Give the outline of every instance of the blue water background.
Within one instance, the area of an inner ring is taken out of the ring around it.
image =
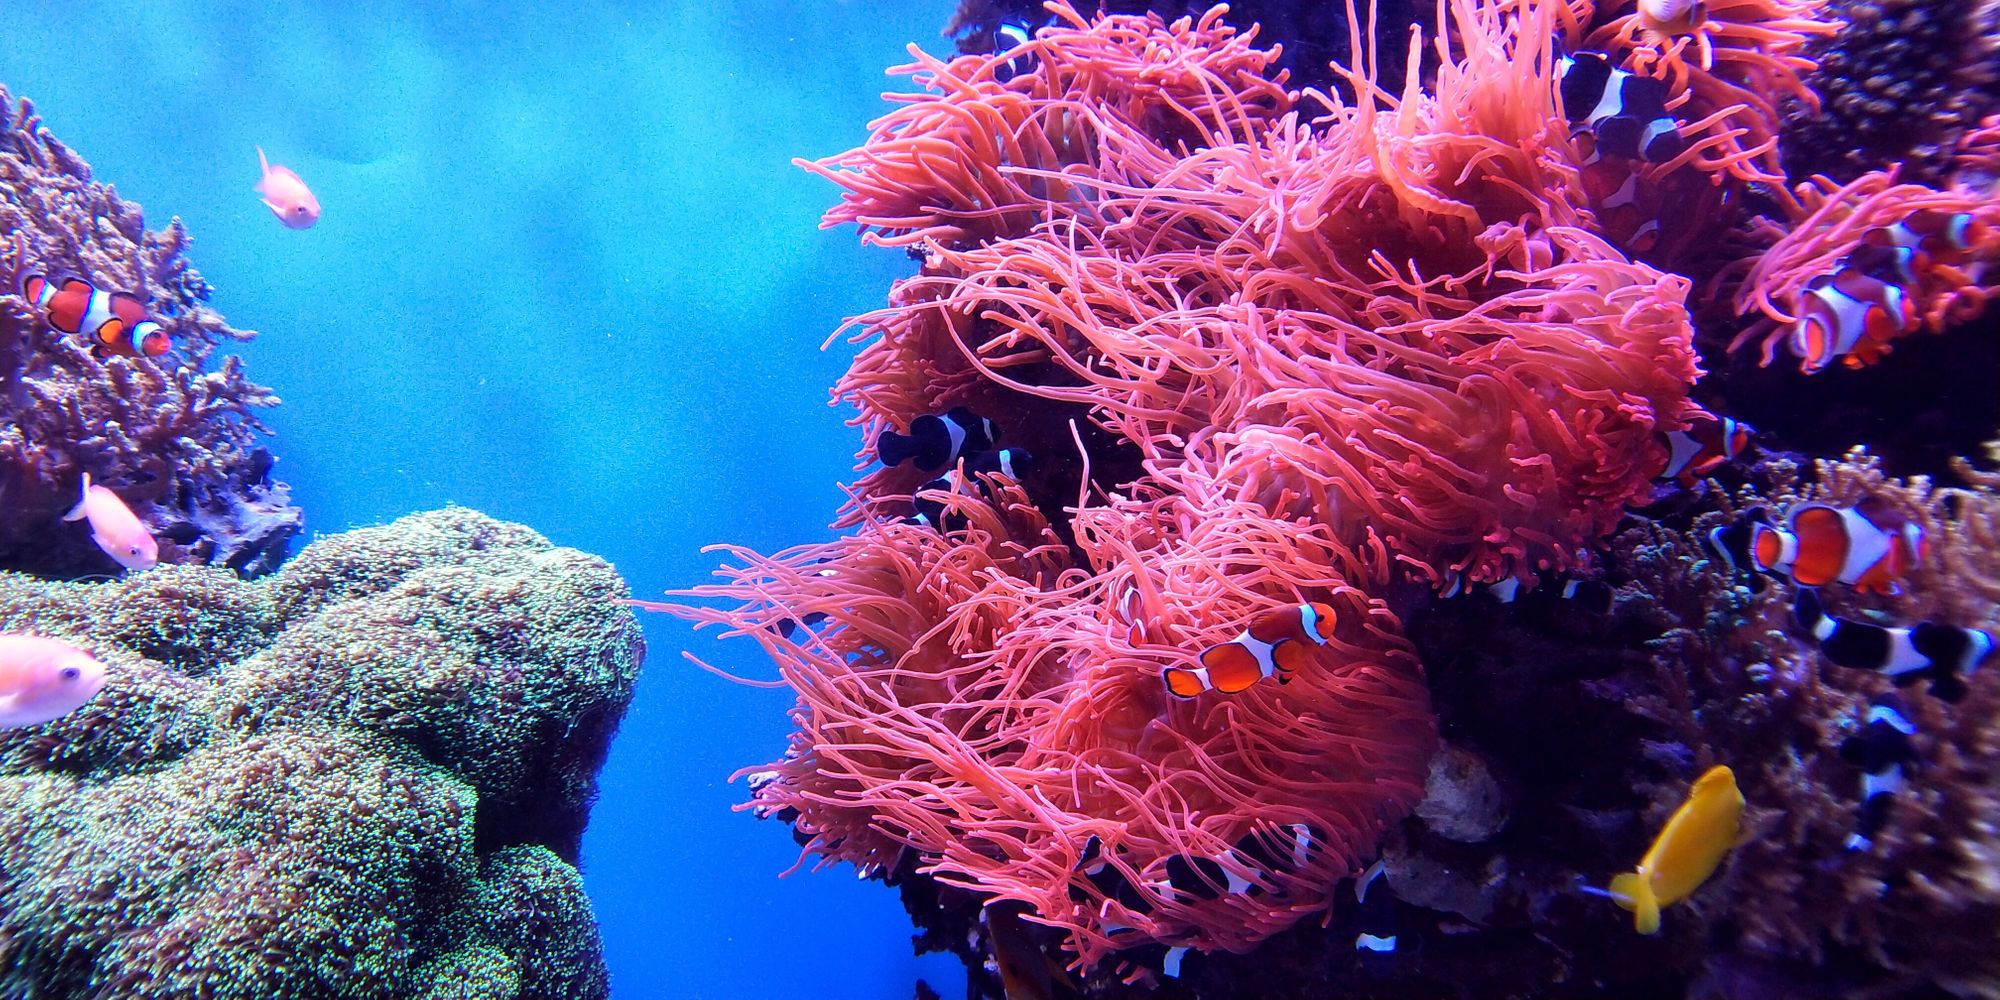
[[[859,440],[825,400],[850,351],[817,347],[843,317],[880,305],[888,282],[911,267],[899,252],[858,248],[852,232],[815,229],[834,187],[789,165],[792,155],[822,156],[856,144],[909,40],[939,51],[950,0],[650,4],[14,2],[0,30],[0,82],[37,103],[50,127],[159,227],[178,214],[196,239],[191,255],[231,324],[261,333],[239,352],[285,403],[269,415],[279,467],[314,532],[333,532],[451,503],[471,506],[613,560],[642,596],[701,581],[715,563],[698,548],[725,540],[770,550],[823,536]],[[750,649],[695,641],[676,621],[648,617],[649,663],[606,770],[583,857],[618,997],[900,999],[920,974],[952,995],[964,981],[948,959],[910,957],[909,926],[892,892],[841,869],[778,880],[797,854],[785,828],[729,811],[746,793],[725,776],[782,751],[789,694],[734,686],[685,664],[684,647],[748,674],[771,675]],[[257,145],[305,177],[325,209],[316,229],[283,229],[253,195]]]

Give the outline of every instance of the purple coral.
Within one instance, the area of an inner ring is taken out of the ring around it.
[[[223,565],[251,575],[275,569],[303,521],[285,486],[268,478],[273,459],[258,443],[264,430],[253,411],[278,403],[274,393],[245,379],[239,358],[228,357],[213,371],[208,364],[221,342],[250,338],[204,304],[210,289],[182,256],[189,237],[177,219],[160,231],[146,231],[139,208],[92,179],[88,164],[44,130],[31,104],[0,89],[0,291],[0,567],[62,578],[109,572],[117,568],[91,543],[88,532],[62,523],[61,518],[76,502],[83,473],[120,495],[162,543],[162,561]],[[52,328],[19,293],[23,278],[32,273],[75,276],[140,298],[171,335],[174,350],[156,359],[95,358],[73,337]]]

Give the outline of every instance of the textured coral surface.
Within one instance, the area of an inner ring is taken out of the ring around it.
[[[596,928],[575,864],[597,770],[631,695],[643,648],[630,613],[612,604],[626,589],[609,564],[475,512],[452,508],[316,541],[277,574],[249,583],[218,567],[165,566],[107,584],[53,583],[0,574],[0,630],[57,635],[90,651],[110,666],[109,686],[79,712],[40,728],[0,732],[0,997],[427,998],[590,998],[608,994]]]
[[[140,209],[94,179],[86,162],[43,129],[31,105],[0,88],[0,331],[0,567],[65,578],[116,571],[117,566],[95,546],[86,527],[60,519],[77,502],[83,474],[119,494],[160,541],[163,562],[220,564],[251,574],[275,569],[303,520],[283,484],[269,480],[273,457],[258,444],[262,429],[253,411],[278,403],[271,391],[249,381],[233,355],[212,371],[208,362],[221,343],[249,338],[204,304],[210,289],[182,254],[191,239],[176,219],[159,231],[147,231]],[[137,296],[172,338],[173,350],[156,358],[94,357],[77,336],[54,329],[19,293],[26,275],[77,276],[102,289]]]

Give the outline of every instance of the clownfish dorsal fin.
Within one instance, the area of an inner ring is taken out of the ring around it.
[[[1613,878],[1608,890],[1620,906],[1632,911],[1635,916],[1635,927],[1639,933],[1646,935],[1657,933],[1660,927],[1660,913],[1658,901],[1648,880],[1643,873],[1635,871],[1621,874]]]
[[[85,517],[91,483],[89,472],[85,472],[82,476],[78,502],[64,517],[64,521],[76,521]]]

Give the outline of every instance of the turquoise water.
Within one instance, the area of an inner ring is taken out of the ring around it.
[[[0,82],[36,103],[50,128],[159,228],[178,214],[196,238],[190,257],[216,289],[212,305],[259,339],[240,348],[252,375],[286,400],[265,419],[309,531],[331,532],[453,502],[474,507],[614,560],[641,597],[700,581],[714,564],[698,547],[729,540],[770,550],[821,536],[859,440],[825,398],[848,355],[816,347],[843,317],[878,305],[889,281],[909,268],[900,252],[858,248],[850,231],[819,233],[815,222],[835,191],[788,163],[855,145],[908,41],[938,49],[950,3],[901,1],[569,6],[487,4],[16,2],[0,31]],[[896,895],[838,872],[777,880],[797,855],[786,829],[729,811],[747,792],[725,776],[782,751],[790,694],[732,686],[681,661],[687,647],[749,674],[770,669],[740,648],[716,649],[662,616],[647,616],[650,662],[606,770],[582,861],[619,997],[908,997],[914,977],[955,985],[963,975],[949,958],[912,959]],[[312,230],[283,229],[254,195],[257,144],[310,183],[325,212]]]

